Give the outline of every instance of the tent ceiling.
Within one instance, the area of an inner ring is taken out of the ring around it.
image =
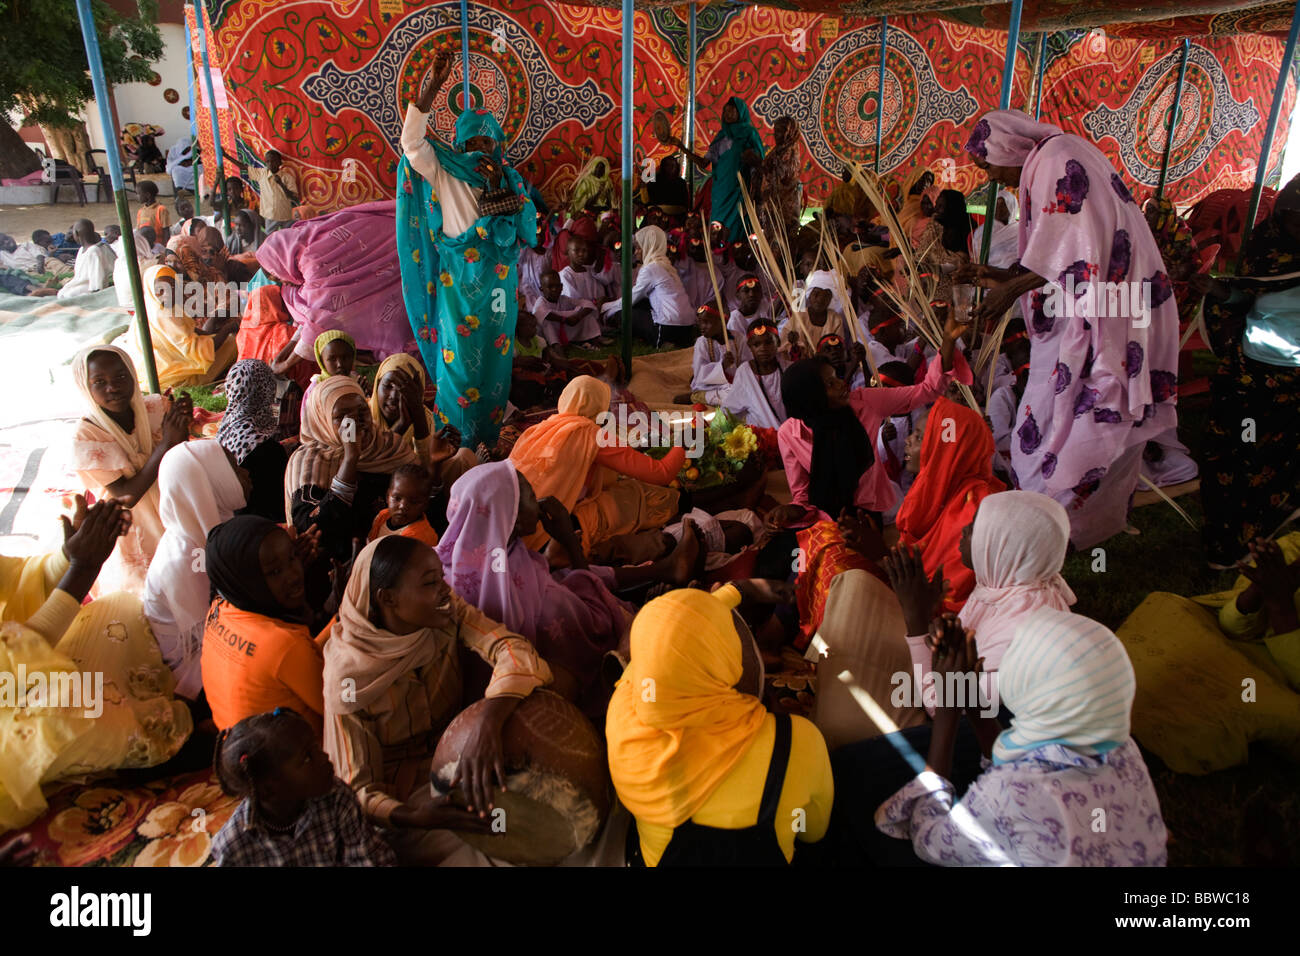
[[[1271,0],[1142,0],[1136,3],[1123,0],[1024,0],[1021,23],[1022,34],[1103,27],[1117,35],[1154,36],[1220,35],[1243,33],[1265,33],[1285,36],[1296,4]],[[913,15],[936,16],[974,26],[1007,29],[1011,7],[1009,2],[972,4],[965,0],[772,0],[753,4],[722,0],[724,6],[759,5],[794,11],[860,18]],[[674,7],[685,9],[679,0],[634,0],[637,8]],[[618,0],[570,0],[585,6],[620,7]]]

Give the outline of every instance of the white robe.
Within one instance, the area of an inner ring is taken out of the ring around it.
[[[701,334],[694,343],[693,352],[691,392],[705,392],[704,402],[709,405],[718,406],[723,404],[732,384],[727,380],[722,361],[727,351],[722,344]]]
[[[82,247],[78,252],[74,268],[73,278],[59,290],[57,298],[66,299],[99,291],[107,287],[112,279],[115,257],[109,246],[102,243],[97,243],[88,247]]]
[[[778,365],[775,371],[760,378],[755,372],[751,362],[746,362],[737,369],[731,388],[728,392],[723,407],[730,412],[744,417],[747,424],[776,429],[788,418],[781,395],[782,368]]]

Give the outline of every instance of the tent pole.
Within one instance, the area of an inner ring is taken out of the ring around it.
[[[621,223],[622,231],[621,265],[622,269],[621,349],[625,373],[630,377],[632,362],[632,344],[631,335],[633,247],[633,151],[634,145],[633,106],[634,8],[633,0],[622,0],[622,141],[622,191],[623,195]]]
[[[1168,121],[1166,143],[1163,151],[1158,182],[1155,194],[1157,201],[1162,198],[1167,179],[1168,168],[1180,106],[1185,79],[1190,48],[1190,39],[1184,38],[1182,45],[1181,59]]]
[[[1043,82],[1045,73],[1046,49],[1048,34],[1044,31],[1040,36],[1037,69],[1037,77],[1035,91],[1034,117],[1036,121],[1040,119],[1042,102]]]
[[[878,73],[878,96],[877,121],[874,164],[873,171],[879,175],[882,144],[884,116],[883,108],[888,36],[888,16],[883,16],[881,23],[880,58]]]
[[[209,112],[217,164],[217,175],[213,193],[222,199],[223,212],[226,234],[229,235],[231,230],[231,214],[225,188],[224,161],[217,110],[218,110],[211,74],[210,62],[208,53],[206,29],[206,13],[201,3],[194,2],[196,21],[200,44],[200,51],[208,99]]]
[[[462,110],[467,111],[471,109],[470,94],[470,60],[468,10],[468,0],[460,0],[462,61],[463,82],[462,95]]]
[[[1300,2],[1297,2],[1286,44],[1272,103],[1258,167],[1249,205],[1249,211],[1243,230],[1237,266],[1239,270],[1245,252],[1247,241],[1254,226],[1260,203],[1264,181],[1267,175],[1269,158],[1280,115],[1280,110],[1288,76],[1294,56],[1298,33],[1300,33]]]
[[[141,342],[147,383],[151,392],[160,394],[158,378],[143,292],[141,274],[136,252],[133,223],[131,218],[124,185],[117,127],[113,121],[109,103],[108,86],[105,75],[90,0],[77,0],[77,9],[102,130],[108,142],[105,152],[115,199],[117,214],[123,237],[122,242],[135,310],[135,319]]]
[[[197,68],[193,49],[194,39],[187,26],[186,31],[187,57],[187,81],[190,116],[191,148],[191,168],[195,175],[194,206],[196,217],[201,215],[200,186],[201,161],[199,157],[195,79]]]
[[[696,118],[697,51],[697,5],[693,2],[689,5],[688,16],[688,54],[687,91],[684,136],[686,147],[689,151],[694,151],[694,134]],[[688,195],[693,199],[695,191],[695,163],[687,162]]]
[[[1004,110],[1009,108],[1013,80],[1018,47],[1022,6],[1022,0],[1012,0],[1008,29],[1007,50],[1005,61],[999,108]],[[988,189],[986,209],[982,234],[979,262],[987,265],[991,244],[998,186],[997,182],[990,182]]]

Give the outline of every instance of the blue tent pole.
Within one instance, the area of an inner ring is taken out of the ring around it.
[[[1180,110],[1181,97],[1184,85],[1190,48],[1190,39],[1183,38],[1181,58],[1168,122],[1166,143],[1163,151],[1158,182],[1155,194],[1157,200],[1162,198],[1167,178],[1168,167],[1171,154],[1177,120]]]
[[[90,0],[77,0],[77,9],[102,130],[107,141],[105,150],[116,206],[117,214],[123,237],[123,247],[135,310],[135,319],[142,347],[146,379],[151,392],[159,394],[160,390],[144,299],[141,274],[133,238],[134,230],[125,191],[117,129],[113,122],[110,106],[110,93],[103,66]]]
[[[1300,31],[1300,2],[1298,2],[1294,13],[1283,56],[1275,89],[1255,181],[1250,200],[1248,216],[1244,225],[1238,262],[1239,270],[1247,241],[1254,226],[1260,203],[1264,181],[1267,175],[1269,158],[1280,115],[1280,111],[1287,81],[1296,48],[1297,36]]]
[[[697,52],[697,5],[693,2],[689,5],[688,18],[688,52],[687,91],[684,138],[687,151],[694,151],[694,137],[696,114]],[[695,189],[695,164],[687,161],[688,194],[693,200]]]
[[[217,163],[217,174],[214,194],[226,200],[224,162],[217,108],[209,60],[204,10],[200,4],[195,3],[196,21],[200,44],[200,50],[209,107],[209,111]],[[231,229],[231,212],[227,201],[223,201],[223,216],[227,235]],[[196,190],[199,185],[196,181]]]
[[[633,0],[622,0],[622,137],[622,189],[623,195],[621,220],[622,232],[621,265],[622,269],[621,352],[626,374],[631,375],[632,359],[631,320],[632,314],[633,224],[633,156],[634,140],[633,117],[634,9]]]
[[[462,109],[467,110],[471,109],[470,94],[470,62],[469,39],[468,6],[468,0],[460,0],[463,85],[462,98],[463,102]]]
[[[1022,0],[1013,0],[1011,7],[1007,46],[999,108],[1004,110],[1009,108],[1012,85],[1018,48],[1022,4]],[[998,187],[996,182],[989,182],[988,194],[979,261],[982,264],[987,264],[990,251]]]
[[[193,37],[186,28],[187,61],[187,84],[190,115],[191,149],[192,170],[195,176],[195,191],[194,207],[196,216],[201,215],[200,189],[201,161],[198,145],[197,116],[195,86],[195,74],[198,68],[193,53]]]
[[[1043,31],[1040,35],[1037,70],[1037,80],[1035,98],[1034,117],[1037,121],[1041,115],[1043,84],[1045,72],[1047,33]]]
[[[877,121],[874,164],[873,171],[878,174],[880,167],[884,118],[883,107],[887,52],[888,34],[888,16],[883,16],[881,23],[880,56],[878,72]]]

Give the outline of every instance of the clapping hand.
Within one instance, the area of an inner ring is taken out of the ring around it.
[[[939,609],[947,584],[943,577],[943,566],[938,567],[933,577],[927,577],[920,549],[915,546],[900,545],[894,547],[881,563],[899,600],[904,616],[908,634],[913,635],[928,633],[930,623]]]

